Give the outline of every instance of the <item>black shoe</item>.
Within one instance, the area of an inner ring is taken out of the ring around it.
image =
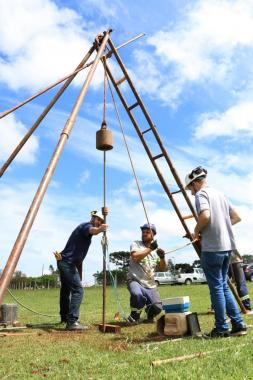
[[[140,323],[140,319],[134,319],[130,314],[126,319],[126,323],[130,325],[136,325]]]
[[[154,323],[154,319],[152,318],[146,318],[148,319],[144,319],[142,322],[145,324],[147,324]]]
[[[216,328],[212,328],[214,329],[210,331],[212,332],[206,333],[202,334],[203,338],[209,339],[216,338],[228,338],[230,337],[230,333],[229,330],[222,331],[218,331]]]
[[[78,322],[75,322],[71,324],[68,323],[66,326],[66,330],[73,331],[83,331],[88,329],[88,326],[83,325]]]
[[[232,325],[232,330],[231,328],[230,334],[233,336],[239,336],[246,335],[247,333],[247,326],[244,324],[238,324],[236,325]]]

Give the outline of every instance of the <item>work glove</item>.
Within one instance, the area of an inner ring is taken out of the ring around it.
[[[164,259],[165,255],[165,251],[163,249],[159,248],[158,248],[156,252],[160,259]]]
[[[158,248],[158,244],[156,240],[155,240],[150,244],[150,248],[152,251],[157,249]]]

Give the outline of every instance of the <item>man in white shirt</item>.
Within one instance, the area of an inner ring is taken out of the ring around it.
[[[133,242],[130,248],[131,255],[130,260],[128,273],[127,277],[128,289],[130,293],[130,301],[131,313],[128,318],[128,322],[133,323],[138,323],[140,320],[140,316],[143,309],[146,305],[147,316],[148,320],[157,320],[165,314],[162,308],[162,304],[159,293],[158,293],[154,279],[155,268],[161,271],[166,267],[164,251],[158,248],[157,242],[153,240],[156,233],[156,228],[154,224],[145,224],[140,227],[142,232],[141,240]]]

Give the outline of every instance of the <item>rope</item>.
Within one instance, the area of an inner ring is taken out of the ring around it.
[[[184,248],[188,246],[193,244],[198,241],[198,239],[194,239],[194,240],[185,244],[181,246],[179,246],[175,248],[164,253],[165,254],[169,254]]]
[[[31,309],[20,302],[8,288],[7,289],[8,292],[14,300],[21,306],[27,310],[35,314],[43,316],[52,318],[59,317],[58,315],[50,315],[38,312],[32,309]]]
[[[144,200],[139,183],[139,181],[136,173],[131,155],[126,139],[124,129],[122,124],[117,106],[115,100],[112,90],[111,85],[105,68],[105,70],[107,80],[111,95],[116,113],[117,117],[121,130],[126,148],[130,162],[133,173],[135,179],[139,194],[142,204],[147,222],[149,224],[150,224],[146,208],[144,202]]]
[[[127,320],[127,316],[126,313],[125,313],[121,303],[120,298],[118,291],[117,285],[114,277],[110,269],[109,260],[109,253],[108,244],[107,240],[102,240],[101,242],[105,249],[105,250],[102,251],[107,253],[107,259],[108,257],[107,263],[108,271],[111,278],[111,283],[116,301],[118,306],[118,311],[122,316],[124,320]]]

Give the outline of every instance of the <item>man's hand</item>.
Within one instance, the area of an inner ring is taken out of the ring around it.
[[[56,251],[52,253],[54,254],[54,255],[57,261],[63,260],[62,259],[62,257],[60,252]]]
[[[165,255],[165,251],[163,249],[159,248],[158,248],[156,252],[160,259],[164,259]]]
[[[200,232],[199,234],[198,230],[194,230],[194,232],[192,234],[192,239],[195,240],[200,240]]]
[[[149,247],[152,251],[157,249],[158,248],[158,244],[156,240],[154,240],[150,245],[150,247]]]
[[[101,224],[100,228],[99,226],[100,232],[104,232],[108,229],[108,225],[106,224]]]

